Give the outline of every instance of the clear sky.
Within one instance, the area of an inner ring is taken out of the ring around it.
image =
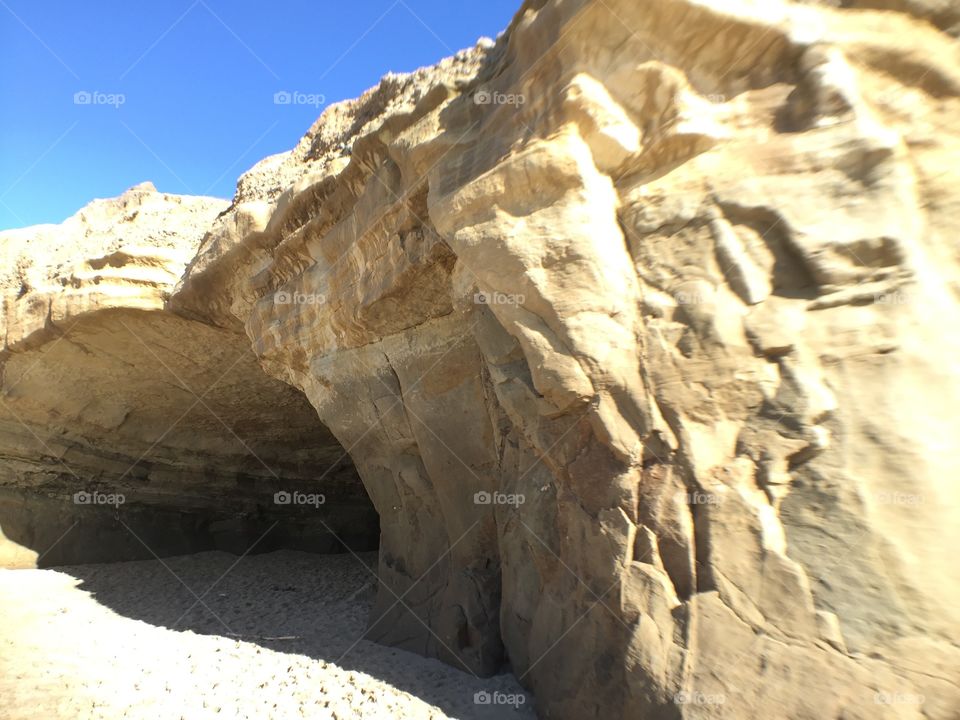
[[[232,197],[237,176],[265,156],[292,148],[328,103],[359,95],[388,71],[408,71],[432,63],[506,27],[521,0],[172,0],[127,2],[115,0],[0,0],[0,229],[64,220],[94,197],[113,197],[132,185],[150,179],[160,191]],[[275,104],[275,93],[290,93],[290,104]]]

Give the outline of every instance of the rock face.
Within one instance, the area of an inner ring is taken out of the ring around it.
[[[543,718],[955,717],[960,701],[960,567],[951,556],[960,540],[956,408],[960,399],[958,262],[960,199],[953,159],[960,148],[960,59],[949,8],[903,1],[884,11],[775,0],[530,0],[501,37],[408,76],[389,76],[361,98],[329,107],[292,152],[266,159],[241,178],[232,205],[216,217],[158,318],[193,328],[209,347],[234,347],[243,333],[266,374],[301,390],[337,443],[348,451],[380,517],[380,588],[369,635],[481,674],[493,673],[508,659],[516,676],[535,691]],[[28,294],[7,300],[9,364],[29,334]],[[257,413],[276,448],[296,433]]]
[[[365,550],[377,547],[377,517],[344,450],[321,424],[300,392],[262,373],[243,335],[178,317],[164,307],[206,229],[228,203],[214,199],[165,195],[144,183],[114,200],[95,201],[61,225],[0,233],[0,251],[4,256],[0,285],[4,290],[2,386],[0,405],[0,527],[9,542],[0,542],[3,565],[57,564],[140,558],[217,548],[242,553],[261,535],[260,550],[280,545],[331,550],[342,540]],[[323,513],[314,512],[315,506],[284,507],[273,503],[275,492],[324,494]]]

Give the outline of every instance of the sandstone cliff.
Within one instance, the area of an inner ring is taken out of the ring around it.
[[[13,367],[57,342],[50,329],[96,305],[97,331],[114,335],[107,307],[153,328],[148,344],[200,344],[206,351],[184,352],[198,388],[215,379],[224,348],[253,347],[242,377],[263,392],[222,398],[222,413],[248,413],[263,442],[255,450],[271,473],[303,481],[340,447],[348,452],[380,518],[380,588],[369,634],[483,675],[509,665],[536,694],[543,717],[953,718],[960,703],[960,567],[951,556],[960,537],[956,409],[960,394],[957,152],[960,139],[960,70],[955,11],[932,2],[837,3],[731,0],[528,0],[505,33],[428,69],[386,78],[360,98],[330,107],[291,152],[264,160],[241,178],[232,204],[165,198],[204,215],[184,273],[158,249],[147,259],[92,236],[83,250],[123,276],[95,297],[76,273],[48,270],[66,289],[46,290],[28,278],[6,298],[5,405]],[[79,432],[89,406],[21,387],[13,394],[50,437]],[[149,447],[156,422],[131,392],[95,413],[100,444],[137,412],[125,458]],[[310,473],[284,466],[298,430],[286,417],[305,417],[298,400],[270,377],[301,390],[332,438],[311,441]],[[242,448],[203,447],[206,428],[197,424],[169,456],[243,464]],[[88,368],[86,387],[112,345],[90,329],[89,344],[62,362]],[[27,465],[43,454],[10,421],[4,440]],[[183,475],[159,476],[155,487],[177,496]],[[2,236],[7,257],[21,257],[22,234]],[[217,475],[202,491],[225,497],[231,484]],[[157,366],[137,374],[137,383],[159,383]],[[58,440],[60,452],[80,452],[75,441]],[[276,396],[295,409],[276,417]]]
[[[0,287],[4,289],[2,380],[0,407],[0,562],[5,565],[59,564],[142,558],[215,547],[241,553],[280,519],[260,545],[331,549],[341,545],[330,531],[359,548],[376,548],[378,522],[353,468],[339,444],[319,423],[302,394],[262,372],[244,336],[185,319],[165,308],[207,228],[228,204],[222,200],[166,195],[145,183],[112,200],[95,201],[62,224],[0,233]],[[323,476],[324,512],[293,513],[272,503],[274,492],[311,491]],[[77,493],[119,498],[124,512],[112,514]]]

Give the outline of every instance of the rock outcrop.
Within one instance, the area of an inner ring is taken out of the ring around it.
[[[518,678],[535,691],[541,716],[555,718],[845,717],[954,718],[960,701],[960,567],[951,556],[960,537],[955,409],[960,399],[957,221],[960,200],[954,163],[960,141],[960,57],[950,8],[904,1],[884,11],[775,0],[528,0],[504,35],[414,74],[388,77],[361,98],[329,107],[292,152],[266,159],[241,178],[233,203],[216,217],[169,299],[154,308],[161,322],[188,324],[211,350],[248,343],[266,374],[300,390],[353,463],[380,517],[380,588],[369,637],[432,655],[476,674],[492,674],[507,660]],[[7,371],[32,336],[27,293],[7,300]],[[277,446],[294,433],[269,415],[256,415]],[[58,416],[54,427],[74,427],[75,419]]]
[[[57,564],[143,558],[217,548],[242,553],[256,541],[259,549],[283,546],[330,550],[345,542],[363,550],[377,547],[378,521],[346,452],[321,424],[301,393],[262,372],[244,336],[177,316],[165,307],[206,229],[229,203],[220,200],[166,195],[145,182],[113,200],[95,201],[64,223],[0,233],[0,252],[4,257],[0,287],[4,288],[2,387],[0,405],[0,501],[0,557],[5,565]],[[277,492],[317,495],[315,504],[287,508],[273,502]]]

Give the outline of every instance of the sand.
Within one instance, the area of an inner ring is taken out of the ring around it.
[[[533,700],[509,674],[483,680],[439,662],[361,639],[373,597],[375,554],[320,555],[283,551],[243,558],[214,552],[150,561],[77,566],[43,570],[0,570],[0,717],[4,720],[158,719],[233,718],[533,718]],[[195,594],[210,608],[197,604]],[[495,697],[495,703],[476,702]]]

